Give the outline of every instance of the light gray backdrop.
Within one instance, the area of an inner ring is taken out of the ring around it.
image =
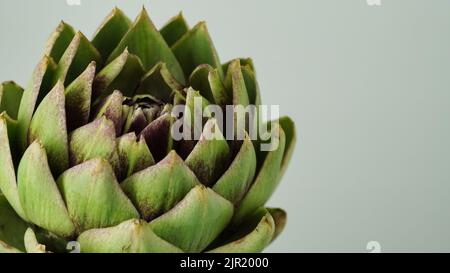
[[[367,252],[366,246],[369,241],[379,241],[383,251],[450,251],[450,47],[450,0],[382,0],[379,7],[369,6],[365,0],[216,1],[206,0],[136,1],[81,0],[82,6],[68,6],[65,0],[26,1],[22,0],[1,0],[0,5],[0,80],[13,79],[24,85],[41,55],[45,40],[62,18],[89,36],[116,4],[134,19],[144,3],[156,24],[160,26],[181,9],[192,26],[199,20],[206,20],[222,61],[241,56],[254,58],[265,104],[280,104],[282,113],[293,117],[298,125],[299,142],[288,173],[269,205],[284,207],[289,213],[289,221],[285,233],[267,250],[273,252]]]

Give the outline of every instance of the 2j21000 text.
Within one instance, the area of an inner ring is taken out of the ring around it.
[[[268,258],[225,258],[225,263],[224,267],[229,269],[231,270],[235,268],[266,268],[269,266],[269,262]]]

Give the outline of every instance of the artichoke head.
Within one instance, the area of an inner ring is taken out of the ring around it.
[[[174,139],[172,130],[177,121],[185,122],[193,116],[173,116],[173,108],[193,109],[195,100],[200,100],[203,107],[218,105],[224,108],[228,105],[260,106],[260,95],[252,60],[237,59],[222,65],[203,21],[191,29],[181,14],[173,18],[161,29],[157,30],[144,9],[133,23],[117,7],[103,22],[91,41],[63,21],[53,33],[45,49],[45,55],[37,66],[27,87],[23,89],[14,82],[4,82],[0,87],[0,252],[64,252],[69,242],[78,244],[82,252],[261,252],[282,230],[287,219],[284,210],[264,207],[281,179],[290,159],[296,140],[294,124],[288,117],[266,123],[279,141],[276,149],[264,152],[258,148],[263,139],[251,139],[247,131],[242,140],[226,140],[215,116],[207,114],[200,122],[200,128],[187,127],[190,134],[199,128],[201,137],[197,140]],[[222,137],[210,139],[205,136],[211,131]]]

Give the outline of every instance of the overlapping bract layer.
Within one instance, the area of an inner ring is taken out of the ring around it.
[[[279,209],[265,209],[264,205],[278,185],[291,157],[295,141],[294,123],[287,117],[269,123],[280,143],[275,151],[262,152],[255,148],[260,141],[252,141],[247,133],[244,141],[209,140],[202,136],[199,141],[175,141],[171,135],[171,127],[176,119],[171,113],[172,106],[183,105],[191,110],[194,98],[200,97],[205,105],[260,105],[260,95],[252,62],[248,59],[238,59],[222,65],[203,22],[190,29],[181,14],[175,17],[158,32],[144,9],[133,24],[118,8],[113,10],[90,41],[63,21],[49,39],[44,57],[38,65],[26,90],[11,82],[2,83],[0,90],[0,238],[0,251],[13,252],[17,251],[40,252],[60,250],[61,242],[77,240],[83,252],[261,252],[284,228],[286,213]],[[217,127],[215,117],[205,118],[202,129],[206,133]]]

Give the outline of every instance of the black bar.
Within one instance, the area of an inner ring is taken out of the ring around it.
[[[31,266],[32,268],[45,270],[54,269],[81,272],[91,271],[97,268],[103,272],[111,270],[115,272],[124,270],[124,273],[134,270],[143,270],[142,272],[227,272],[233,273],[238,272],[319,272],[328,270],[324,272],[337,272],[342,269],[353,269],[359,272],[372,271],[382,272],[391,271],[398,268],[403,271],[408,268],[416,269],[420,266],[428,267],[442,265],[446,268],[450,255],[446,254],[359,254],[283,254],[278,254],[135,254],[14,254],[0,254],[0,264],[4,267],[9,263],[15,270],[19,270],[24,266]]]

